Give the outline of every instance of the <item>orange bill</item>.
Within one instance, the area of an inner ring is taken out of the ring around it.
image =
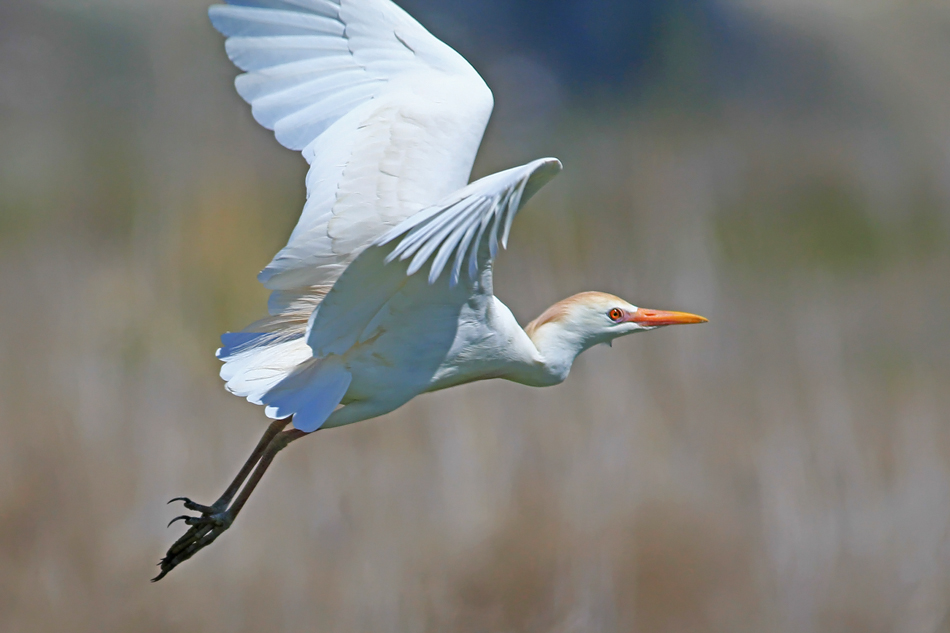
[[[680,312],[665,311],[640,308],[634,313],[630,315],[629,320],[636,323],[646,326],[661,326],[681,324],[692,324],[709,322],[708,319],[698,315]]]

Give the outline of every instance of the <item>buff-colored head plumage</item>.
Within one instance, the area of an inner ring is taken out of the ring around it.
[[[607,315],[612,308],[634,307],[619,297],[608,293],[589,291],[572,296],[554,304],[538,317],[526,326],[525,331],[533,338],[535,333],[542,327],[549,324],[564,323],[570,320],[582,310],[601,309]]]

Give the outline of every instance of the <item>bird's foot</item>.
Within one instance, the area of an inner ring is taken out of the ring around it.
[[[159,564],[161,572],[152,582],[159,581],[178,565],[212,543],[230,527],[276,455],[290,443],[308,434],[298,430],[281,431],[289,422],[285,420],[277,420],[270,425],[258,445],[223,495],[210,506],[199,504],[187,498],[175,498],[172,502],[182,501],[187,510],[198,513],[198,516],[183,515],[172,520],[169,525],[182,521],[189,527],[186,533],[173,544]]]
[[[201,516],[193,516],[185,515],[177,517],[170,522],[169,526],[181,520],[189,526],[189,530],[173,544],[159,564],[161,571],[152,581],[156,582],[164,577],[179,564],[190,558],[199,551],[213,542],[233,524],[235,513],[227,508],[227,501],[221,500],[210,506],[198,504],[186,498],[177,498],[168,503],[182,501],[187,509],[195,512],[199,512]]]
[[[210,506],[205,506],[197,503],[186,497],[178,497],[169,501],[168,504],[179,502],[183,502],[184,507],[188,510],[201,513],[203,515],[210,515],[219,513],[227,508],[227,503],[225,499],[220,499]]]

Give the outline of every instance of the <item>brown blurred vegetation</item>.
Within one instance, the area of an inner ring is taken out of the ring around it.
[[[198,0],[8,1],[0,11],[0,631],[331,631],[950,632],[950,101],[950,15],[944,3],[752,0],[734,5],[751,27],[795,41],[805,77],[822,77],[794,107],[753,86],[731,92],[706,109],[684,105],[682,83],[663,81],[644,97],[565,100],[539,118],[518,106],[524,82],[507,80],[504,64],[487,69],[499,106],[476,170],[480,174],[549,153],[563,158],[567,170],[521,214],[496,275],[497,293],[524,322],[563,296],[588,288],[615,292],[641,305],[703,313],[711,324],[644,335],[584,354],[565,385],[542,391],[494,381],[423,397],[385,418],[318,434],[283,453],[238,522],[219,542],[155,586],[147,581],[177,530],[163,529],[176,510],[163,502],[176,495],[215,499],[256,441],[264,422],[261,410],[225,393],[217,377],[217,336],[260,317],[267,294],[253,279],[286,237],[302,204],[304,164],[257,127],[230,87],[233,73]]]

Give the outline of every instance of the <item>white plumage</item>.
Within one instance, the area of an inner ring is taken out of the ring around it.
[[[210,9],[211,22],[226,36],[228,56],[246,73],[236,79],[237,92],[250,103],[256,120],[273,131],[282,145],[301,151],[310,164],[305,207],[289,241],[258,277],[273,292],[269,303],[270,317],[236,334],[225,334],[219,353],[228,390],[266,408],[268,417],[294,419],[295,428],[312,432],[325,424],[344,424],[391,411],[421,392],[443,387],[446,379],[519,376],[531,384],[549,384],[543,356],[491,290],[491,264],[500,245],[505,246],[514,216],[528,198],[562,169],[557,159],[543,159],[466,184],[493,105],[492,94],[473,67],[389,0],[237,0]]]
[[[240,332],[224,334],[219,356],[228,390],[264,407],[273,422],[241,471],[219,500],[207,507],[183,498],[186,507],[202,516],[181,518],[192,528],[169,549],[157,580],[226,531],[276,454],[290,442],[320,428],[345,425],[391,412],[419,394],[478,380],[500,378],[535,386],[554,385],[566,379],[576,356],[591,346],[659,326],[706,321],[696,315],[640,309],[613,295],[586,292],[557,303],[524,329],[493,292],[492,263],[500,245],[505,247],[514,217],[524,203],[562,168],[556,158],[543,159],[467,183],[493,104],[492,93],[470,65],[389,0],[235,0],[209,9],[213,25],[226,36],[228,56],[246,73],[236,79],[238,93],[251,104],[254,115],[284,146],[301,151],[308,162],[307,202],[288,243],[258,277],[270,289],[269,316]],[[296,430],[283,430],[291,417]]]
[[[411,259],[409,275],[433,258],[428,281],[435,283],[448,262],[453,286],[466,268],[471,279],[495,255],[499,239],[503,244],[520,204],[561,168],[557,160],[540,161],[466,185],[493,103],[491,92],[469,64],[389,0],[244,0],[210,8],[213,25],[227,37],[226,48],[231,60],[246,73],[235,80],[238,93],[251,104],[256,121],[274,132],[282,145],[302,151],[309,164],[306,206],[288,243],[258,277],[273,292],[269,307],[272,317],[238,334],[225,335],[218,356],[226,362],[221,373],[231,391],[258,404],[268,404],[268,416],[295,416],[296,428],[317,429],[342,399],[351,377],[327,356],[343,356],[363,332],[353,324],[383,326],[381,309],[407,272],[382,274],[373,287],[360,286],[360,301],[346,301],[344,315],[315,309],[353,260],[370,245],[381,249],[405,233],[392,256]],[[290,383],[313,397],[289,396]],[[481,242],[488,240],[488,256],[479,258]],[[334,289],[329,304],[337,305]]]

